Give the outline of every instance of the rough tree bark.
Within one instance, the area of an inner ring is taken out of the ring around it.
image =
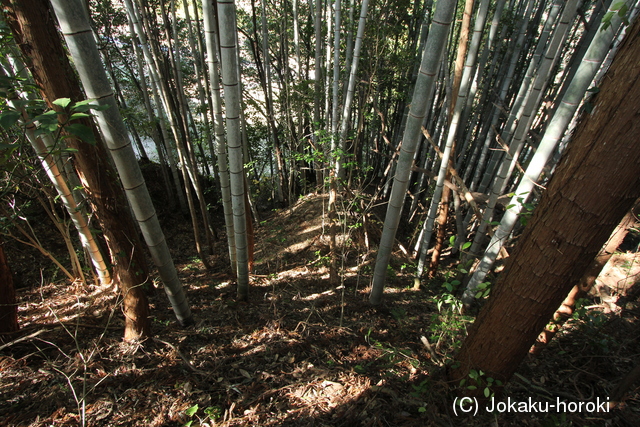
[[[547,345],[552,339],[565,321],[573,315],[577,300],[585,295],[590,291],[598,277],[609,260],[622,243],[627,235],[629,230],[637,221],[632,209],[623,219],[613,232],[609,239],[585,272],[579,282],[572,289],[561,305],[555,312],[553,316],[553,322],[546,326],[537,338],[536,342],[530,350],[530,354],[539,354]]]
[[[150,325],[148,299],[143,287],[148,275],[146,260],[142,251],[137,231],[122,189],[118,184],[117,175],[108,160],[108,154],[91,119],[78,119],[80,123],[92,128],[97,143],[93,145],[71,138],[66,139],[69,146],[77,150],[74,156],[74,164],[105,237],[109,249],[113,271],[112,275],[123,296],[123,310],[125,318],[125,340],[142,339],[150,334]],[[49,107],[60,109],[51,102],[59,98],[70,98],[74,103],[85,99],[76,76],[70,64],[53,21],[53,15],[48,0],[1,0],[5,8],[7,21],[26,60],[33,77]]]
[[[488,376],[505,382],[511,377],[537,337],[572,288],[581,278],[612,232],[640,195],[640,152],[637,145],[637,136],[640,131],[640,123],[637,119],[640,111],[640,20],[630,30],[610,68],[595,100],[592,114],[583,118],[566,153],[561,161],[516,249],[494,287],[493,295],[480,313],[456,358],[460,365],[448,373],[454,381],[467,380],[470,369],[480,369]]]

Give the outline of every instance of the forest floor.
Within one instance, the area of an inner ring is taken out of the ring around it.
[[[325,196],[308,195],[287,209],[274,213],[256,229],[256,262],[248,303],[237,302],[223,237],[219,238],[209,259],[214,268],[206,270],[195,254],[189,220],[168,217],[163,219],[168,241],[195,318],[195,327],[179,328],[161,287],[151,297],[153,338],[135,345],[122,342],[123,324],[119,300],[114,289],[62,280],[47,280],[47,275],[20,273],[22,287],[18,290],[21,331],[0,347],[0,426],[288,426],[429,426],[494,425],[499,426],[640,425],[640,389],[631,387],[622,405],[605,413],[487,413],[459,416],[453,413],[453,389],[445,380],[443,364],[452,358],[472,320],[438,298],[443,280],[440,276],[415,292],[409,264],[398,250],[389,270],[383,308],[373,309],[368,303],[368,290],[380,225],[373,219],[364,226],[356,216],[350,220],[352,232],[343,240],[348,249],[340,258],[344,279],[340,286],[330,285],[328,270],[328,233]],[[640,257],[633,254],[618,254],[607,272],[610,298],[591,300],[580,312],[580,318],[568,322],[539,356],[528,356],[506,388],[503,400],[547,402],[603,400],[640,361],[640,305],[637,298]]]

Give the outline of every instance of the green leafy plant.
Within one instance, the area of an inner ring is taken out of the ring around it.
[[[387,265],[386,273],[387,279],[393,279],[396,277],[396,273],[392,266],[390,265],[391,264]]]
[[[487,298],[490,293],[491,289],[491,283],[489,282],[482,282],[477,286],[475,295],[473,296],[477,299]]]
[[[215,421],[221,417],[222,413],[222,409],[217,406],[209,406],[203,410],[204,416],[202,417],[198,416],[197,414],[200,408],[198,404],[196,404],[185,410],[185,415],[191,419],[186,422],[183,426],[186,427],[190,427],[195,421],[192,417],[196,416],[200,425],[208,419]]]
[[[449,238],[449,246],[453,248],[454,247],[457,245],[457,236],[454,235]],[[465,242],[461,245],[460,246],[460,251],[465,251],[470,247],[472,243],[470,242]]]
[[[96,142],[92,129],[81,123],[73,122],[79,119],[90,117],[90,110],[101,111],[106,109],[109,105],[97,105],[94,100],[86,100],[74,103],[68,98],[58,98],[51,103],[61,108],[58,110],[50,110],[40,113],[33,108],[27,109],[26,101],[14,100],[11,106],[6,106],[0,114],[0,126],[6,129],[18,124],[22,120],[21,126],[36,125],[35,136],[49,134],[57,141],[72,137],[77,138],[94,146]],[[68,148],[59,148],[60,152],[71,152],[76,151]],[[34,113],[28,119],[24,119],[23,112],[28,115]]]
[[[607,320],[607,318],[601,311],[597,310],[589,310],[588,304],[591,302],[587,299],[581,298],[576,301],[575,309],[571,319],[583,321],[589,327],[594,329],[598,329],[602,327]]]
[[[383,343],[371,337],[372,330],[370,329],[365,336],[365,341],[372,347],[382,351],[382,355],[377,359],[382,359],[387,363],[386,367],[390,369],[387,373],[395,374],[391,368],[403,361],[408,361],[413,368],[418,368],[420,364],[420,361],[414,357],[413,352],[409,349],[397,348],[389,344]],[[397,372],[395,372],[396,376]]]
[[[519,217],[520,223],[525,227],[532,215],[535,208],[535,203],[526,203],[526,199],[529,193],[525,192],[520,194],[516,200],[522,207]],[[516,206],[516,204],[510,204],[505,207],[505,210],[508,210]],[[495,221],[490,224],[496,226],[500,224],[500,221]],[[511,193],[507,196],[514,197],[516,193]]]
[[[625,1],[618,1],[612,5],[607,13],[606,12],[602,19],[601,31],[605,31],[611,26],[611,22],[613,18],[616,14],[621,18],[624,25],[629,25],[628,12],[628,7]]]
[[[419,384],[417,385],[413,384],[411,385],[414,391],[409,393],[412,397],[419,398],[423,395],[427,393],[429,389],[429,382],[428,380],[424,380]]]
[[[596,348],[605,354],[610,353],[612,341],[609,336],[601,330],[607,321],[607,317],[603,312],[589,308],[590,300],[582,298],[576,301],[575,308],[570,320],[574,323],[585,329],[585,334],[587,338],[592,344]]]
[[[400,270],[402,273],[409,274],[414,274],[416,269],[416,267],[414,264],[408,263],[403,263],[400,268]]]
[[[443,284],[445,292],[432,298],[432,302],[436,305],[438,312],[432,314],[429,325],[429,330],[431,333],[429,341],[436,343],[434,348],[439,348],[444,342],[454,351],[460,347],[465,333],[467,324],[473,321],[472,317],[462,314],[463,302],[447,289],[451,288],[453,292],[460,283],[457,281],[450,281]]]
[[[442,284],[443,289],[444,288],[451,294],[455,293],[461,283],[459,280],[448,280]]]
[[[311,264],[310,262],[310,266],[313,266],[317,268],[330,266],[331,261],[331,257],[328,255],[323,255],[321,250],[315,250],[314,254],[316,258]]]
[[[477,370],[473,369],[469,372],[468,376],[470,380],[468,383],[466,379],[461,380],[460,387],[465,387],[469,390],[474,390],[481,389],[482,393],[485,398],[493,397],[494,393],[491,387],[497,386],[499,387],[503,385],[502,381],[493,379],[492,377],[486,377],[484,372],[481,370]]]

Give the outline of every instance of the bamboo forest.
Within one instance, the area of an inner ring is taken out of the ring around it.
[[[0,0],[0,426],[207,426],[640,426],[640,19],[639,0]]]

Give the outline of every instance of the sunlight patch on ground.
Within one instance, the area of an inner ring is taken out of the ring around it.
[[[335,295],[335,291],[333,290],[329,290],[321,293],[315,293],[305,297],[299,298],[298,299],[306,301],[312,301],[322,297],[323,296],[331,296]],[[295,296],[293,299],[296,300]]]

